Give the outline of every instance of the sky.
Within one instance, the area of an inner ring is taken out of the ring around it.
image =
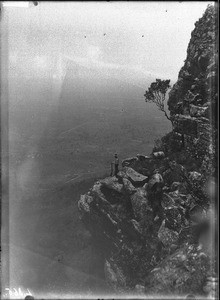
[[[21,67],[25,73],[32,71],[41,76],[50,69],[52,64],[60,65],[60,60],[70,59],[80,64],[107,70],[125,68],[129,71],[133,70],[141,76],[151,74],[165,78],[177,79],[178,73],[186,57],[186,51],[195,22],[201,17],[208,4],[213,2],[200,1],[196,2],[169,2],[165,1],[157,2],[143,1],[125,2],[121,1],[109,2],[59,2],[39,2],[38,6],[29,5],[29,7],[6,7],[9,32],[9,55],[10,63]]]

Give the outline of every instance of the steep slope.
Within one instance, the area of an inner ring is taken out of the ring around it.
[[[217,49],[216,45],[217,31],[217,9],[209,5],[203,16],[196,24],[188,47],[186,61],[179,74],[178,80],[170,92],[168,104],[174,123],[173,131],[157,142],[150,157],[143,155],[127,159],[122,162],[122,169],[116,176],[110,177],[97,181],[87,194],[81,196],[78,204],[82,220],[92,235],[98,251],[106,258],[104,267],[106,279],[114,294],[152,295],[161,297],[169,295],[176,297],[192,294],[202,297],[215,295],[217,286],[215,265],[214,228],[216,223],[215,182],[217,172],[215,168],[216,158],[215,144],[217,124],[211,112],[216,109],[217,101]]]

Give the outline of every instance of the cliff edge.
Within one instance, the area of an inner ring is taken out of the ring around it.
[[[106,280],[116,294],[153,295],[173,295],[184,296],[190,294],[205,296],[215,295],[217,283],[215,265],[214,228],[216,223],[215,180],[217,175],[216,164],[216,139],[217,123],[216,119],[217,97],[217,63],[218,59],[217,44],[217,9],[209,4],[204,14],[195,25],[188,47],[185,63],[179,73],[178,80],[169,94],[168,106],[173,120],[173,130],[156,143],[150,156],[140,155],[122,161],[122,168],[117,176],[105,178],[97,181],[87,194],[81,196],[78,205],[82,221],[91,233],[97,246],[97,251],[101,251],[105,258],[104,268]]]

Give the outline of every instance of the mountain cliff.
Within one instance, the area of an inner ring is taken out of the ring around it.
[[[92,235],[98,251],[105,257],[104,271],[107,282],[115,294],[152,295],[160,296],[169,295],[184,296],[190,294],[203,296],[214,295],[216,290],[215,250],[214,243],[215,234],[213,229],[216,223],[215,180],[217,175],[216,162],[216,138],[217,124],[216,120],[217,96],[217,67],[218,55],[216,42],[217,38],[217,12],[216,7],[209,5],[204,14],[195,25],[187,50],[187,55],[184,66],[180,70],[178,78],[169,95],[168,105],[173,122],[173,130],[156,143],[150,156],[140,155],[124,160],[120,171],[117,176],[109,177],[97,181],[87,194],[81,196],[78,205],[82,220]]]

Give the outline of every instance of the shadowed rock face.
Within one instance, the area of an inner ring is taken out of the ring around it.
[[[211,178],[215,177],[215,165],[216,159],[214,131],[217,123],[210,121],[208,112],[213,110],[216,104],[217,55],[215,45],[217,29],[216,24],[216,11],[213,6],[209,6],[203,16],[195,25],[188,48],[186,61],[179,74],[179,78],[170,93],[169,106],[174,123],[173,131],[161,139],[160,143],[156,144],[150,157],[138,154],[137,157],[129,158],[122,162],[122,168],[116,177],[110,177],[97,181],[86,195],[82,195],[79,201],[79,208],[83,222],[90,231],[94,238],[104,251],[105,263],[104,267],[107,284],[117,293],[124,293],[131,292],[137,295],[184,295],[191,294],[206,296],[214,293],[215,289],[211,283],[214,280],[206,278],[215,278],[215,271],[213,259],[213,244],[207,241],[207,235],[214,237],[211,232],[216,221],[216,217],[213,211],[214,194],[208,188]]]
[[[200,156],[201,160],[208,156],[210,159],[210,167],[203,169],[206,173],[213,167],[214,151],[210,154],[208,149],[211,142],[215,146],[213,141],[216,141],[216,131],[217,127],[216,118],[217,102],[218,60],[218,53],[217,38],[218,34],[217,17],[217,9],[209,5],[203,16],[195,24],[195,28],[192,32],[190,42],[187,51],[187,55],[184,66],[180,69],[178,80],[170,92],[168,103],[169,109],[174,121],[174,130],[184,135],[186,147],[188,151]],[[196,146],[197,151],[194,150]]]
[[[210,268],[210,260],[206,253],[203,252],[200,248],[193,245],[186,245],[186,246],[178,250],[171,255],[166,258],[166,259],[150,272],[149,276],[146,280],[147,290],[151,294],[162,294],[166,293],[183,295],[189,293],[189,291],[193,291],[195,294],[199,294],[200,292],[201,283],[205,280]],[[193,273],[195,277],[192,278]]]

